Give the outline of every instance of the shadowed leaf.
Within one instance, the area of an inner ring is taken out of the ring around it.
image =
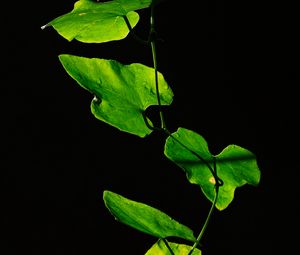
[[[260,178],[260,171],[257,164],[255,155],[250,151],[236,145],[229,145],[218,155],[214,156],[210,153],[206,142],[202,136],[192,131],[180,127],[177,131],[167,138],[165,146],[165,155],[179,166],[186,172],[188,180],[192,183],[200,185],[203,192],[210,201],[213,201],[215,196],[215,185],[216,181],[208,166],[209,165],[213,170],[213,157],[216,161],[217,176],[225,183],[219,189],[218,199],[216,205],[216,206],[220,211],[224,209],[233,201],[235,189],[245,184],[258,185]],[[197,155],[198,155],[202,158],[200,159]]]

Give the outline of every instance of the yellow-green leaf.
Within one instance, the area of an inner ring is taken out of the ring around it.
[[[172,254],[164,241],[160,239],[158,242],[157,242],[149,249],[145,255],[172,255]],[[175,243],[166,241],[173,253],[173,255],[188,255],[192,248],[192,247],[188,245]],[[202,254],[200,250],[196,248],[191,255],[200,255]]]
[[[151,0],[116,0],[105,2],[98,2],[87,0],[79,0],[74,5],[74,9],[68,13],[60,16],[48,23],[45,27],[51,26],[63,37],[70,41],[74,39],[87,43],[99,43],[123,39],[128,35],[129,29],[123,17],[126,16],[132,28],[138,23],[139,17],[138,13],[134,11],[149,7],[151,3]]]
[[[152,132],[145,123],[143,112],[151,105],[157,105],[157,100],[155,86],[155,80],[154,69],[141,64],[136,63],[128,65],[124,65],[114,60],[110,60],[80,57],[71,55],[60,55],[59,58],[62,64],[69,75],[78,82],[79,85],[87,90],[95,96],[91,104],[91,110],[96,118],[109,124],[123,131],[143,137],[144,137]],[[171,104],[173,96],[172,91],[164,79],[162,74],[158,73],[158,79],[160,90],[161,105],[167,105]]]

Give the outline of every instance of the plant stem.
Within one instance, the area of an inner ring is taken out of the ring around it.
[[[196,247],[198,246],[201,240],[203,235],[204,235],[205,231],[210,220],[216,204],[218,196],[218,190],[219,186],[217,184],[216,186],[216,194],[213,202],[207,217],[203,226],[196,240],[196,241],[192,247],[188,255],[191,255]]]
[[[145,40],[144,40],[136,35],[133,30],[131,25],[126,15],[124,15],[123,18],[129,30],[130,34],[135,40],[144,45],[149,45],[149,42]]]
[[[171,132],[167,129],[163,113],[162,108],[160,97],[159,85],[158,78],[158,69],[156,51],[156,35],[154,19],[154,5],[151,5],[150,28],[150,34],[149,39],[151,46],[152,55],[153,61],[153,65],[155,73],[155,83],[157,99],[158,104],[161,123],[161,128],[149,127],[150,129],[163,131],[178,143],[194,155],[207,166],[214,177],[216,182],[215,186],[216,194],[210,209],[208,215],[200,232],[188,255],[192,255],[192,254],[195,249],[199,244],[205,232],[209,222],[211,218],[217,202],[218,196],[219,186],[223,185],[223,181],[217,176],[216,166],[216,162],[215,157],[213,162],[214,164],[212,168],[209,163],[197,153],[190,149],[171,134]],[[163,241],[168,249],[172,255],[174,255],[174,253],[169,245],[164,238]],[[131,33],[132,29],[128,20],[125,16],[124,19]],[[146,116],[143,116],[145,120],[147,126],[149,125],[146,119]]]
[[[157,101],[159,109],[160,118],[161,122],[161,127],[164,131],[166,129],[166,125],[162,109],[162,105],[161,104],[159,87],[158,76],[157,60],[156,51],[156,42],[157,38],[156,37],[156,33],[154,23],[154,5],[151,5],[150,27],[149,39],[150,40],[146,41],[140,38],[135,34],[127,17],[124,14],[123,18],[128,28],[130,33],[133,37],[135,39],[141,43],[145,45],[149,45],[149,41],[150,42],[152,54],[153,61],[153,65],[155,72],[155,85],[156,89]]]
[[[155,83],[157,99],[158,104],[161,123],[161,127],[164,131],[166,129],[166,125],[163,113],[161,104],[159,87],[158,78],[157,55],[156,57],[156,35],[154,23],[154,5],[151,5],[150,27],[150,40],[152,53],[154,70],[155,70]]]
[[[170,251],[171,255],[175,255],[171,248],[166,239],[162,239],[168,250]]]
[[[192,247],[191,251],[187,254],[190,255],[191,255],[196,247],[198,246],[200,242],[202,237],[204,234],[208,224],[210,220],[216,204],[217,202],[219,190],[219,187],[224,184],[223,183],[222,180],[218,178],[217,173],[216,159],[214,156],[213,161],[213,172],[215,177],[216,175],[215,191],[216,193],[211,207],[209,211],[208,215],[202,228],[196,240],[196,241]]]

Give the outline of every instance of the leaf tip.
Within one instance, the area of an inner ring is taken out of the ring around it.
[[[58,57],[59,61],[63,64],[67,59],[68,61],[68,56],[70,58],[71,55],[67,54],[62,54],[58,55]]]
[[[42,26],[41,27],[42,31],[43,30],[48,27],[50,26],[48,22],[47,24],[46,24]]]
[[[105,200],[108,195],[109,195],[110,191],[106,190],[104,190],[103,193],[103,199]]]

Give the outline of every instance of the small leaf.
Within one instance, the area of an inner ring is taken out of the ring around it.
[[[145,255],[171,255],[170,251],[169,250],[163,240],[161,240],[161,239],[157,242],[149,249]],[[184,244],[179,244],[171,242],[168,242],[166,241],[173,252],[174,255],[188,255],[192,247]],[[202,254],[200,250],[196,248],[193,252],[192,255],[200,255]]]
[[[173,237],[177,237],[181,238],[195,242],[195,238],[192,230],[185,226],[179,223],[166,214],[159,210],[142,203],[137,202],[130,200],[115,193],[108,191],[104,191],[103,198],[106,206],[114,217],[121,222],[131,227],[150,235],[160,238]]]
[[[135,10],[146,8],[150,6],[152,0],[117,0],[99,3],[89,0],[80,0],[75,3],[74,8],[71,12],[58,17],[42,27],[51,26],[63,37],[70,41],[75,39],[82,42],[91,43],[99,43],[123,39],[128,35],[129,30],[123,17],[126,15],[132,28],[138,23],[139,17]]]
[[[186,172],[188,180],[192,183],[200,185],[203,192],[210,201],[213,201],[215,196],[215,180],[205,161],[213,169],[213,156],[209,151],[207,143],[202,136],[192,131],[180,127],[177,131],[167,138],[165,146],[165,155],[179,166]],[[217,173],[218,177],[225,183],[219,189],[218,199],[216,205],[219,210],[223,210],[230,204],[234,197],[235,188],[242,186],[247,183],[253,185],[258,185],[260,178],[260,171],[257,164],[255,156],[252,152],[236,145],[229,145],[218,155],[215,156]],[[202,161],[197,155],[199,155],[205,162]]]
[[[78,84],[87,90],[95,96],[95,100],[92,100],[91,106],[91,110],[95,117],[123,131],[143,137],[151,133],[144,120],[143,113],[149,105],[157,105],[157,100],[155,86],[154,69],[140,64],[121,65],[118,61],[92,58],[93,59],[69,55],[60,55],[59,58],[62,64],[69,75],[78,82]],[[159,73],[159,80],[161,104],[168,105],[172,103],[173,93],[161,74]]]

